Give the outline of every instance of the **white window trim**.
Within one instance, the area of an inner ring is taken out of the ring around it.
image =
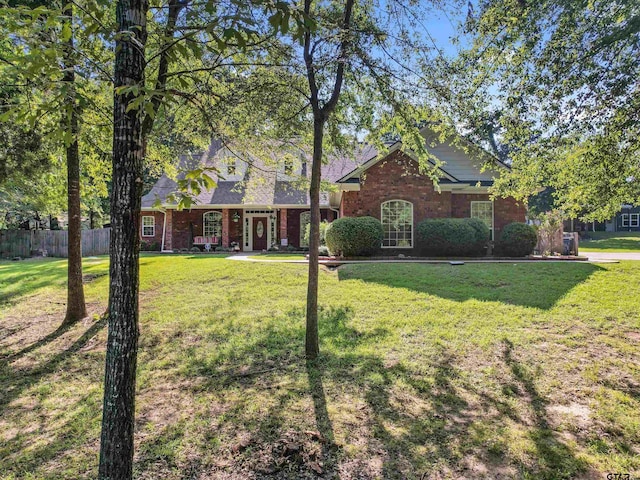
[[[238,175],[238,163],[236,159],[232,159],[227,161],[226,166],[226,172],[228,177],[234,177]],[[230,169],[233,169],[233,173],[230,172]]]
[[[383,206],[388,203],[393,202],[402,202],[410,205],[411,209],[411,246],[387,246],[381,245],[382,249],[414,249],[414,232],[415,228],[414,213],[414,206],[412,202],[406,200],[400,199],[391,199],[381,203],[380,208],[380,220],[382,224],[384,230],[383,215]],[[384,231],[383,233],[383,244],[384,242]]]
[[[276,235],[277,219],[276,211],[272,210],[245,210],[243,216],[245,224],[243,233],[244,251],[253,251],[253,217],[267,217],[267,224],[265,227],[267,234],[267,250],[272,245],[275,240]]]
[[[223,219],[222,212],[221,212],[213,210],[212,211],[208,211],[202,214],[202,236],[218,237],[215,234],[211,235],[206,235],[205,229],[205,225],[206,223],[205,219],[208,214],[214,213],[219,215],[220,221],[220,237],[218,241],[220,242],[223,234],[223,229],[224,227],[222,219]]]
[[[639,227],[640,225],[640,214],[638,213],[633,213],[631,214],[630,215],[630,227]]]
[[[621,227],[629,227],[629,214],[621,214]]]
[[[155,235],[155,217],[153,216],[142,216],[141,229],[143,230],[141,231],[142,237],[154,237]],[[145,234],[145,227],[148,228],[152,228],[152,234]],[[145,225],[145,219],[151,219],[153,224],[149,225]]]
[[[482,203],[489,203],[491,204],[492,216],[492,225],[490,228],[490,239],[494,241],[495,235],[495,208],[494,201],[490,200],[486,200],[484,201],[471,201],[470,204],[470,218],[478,218],[476,217],[472,217],[473,205],[473,204]]]

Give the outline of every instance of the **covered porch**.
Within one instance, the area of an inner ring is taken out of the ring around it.
[[[305,206],[271,208],[267,206],[227,208],[203,207],[180,211],[168,208],[164,213],[162,250],[167,252],[176,250],[189,249],[195,246],[203,249],[206,243],[213,249],[244,251],[263,251],[275,246],[281,249],[291,247],[297,249],[303,249],[307,246],[304,237],[306,226],[310,220],[309,208]],[[322,208],[321,215],[322,220],[333,221],[337,216],[337,212],[328,208]]]

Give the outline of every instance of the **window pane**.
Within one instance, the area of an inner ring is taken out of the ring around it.
[[[154,236],[155,232],[155,218],[152,216],[143,216],[142,219],[142,235],[145,236]]]
[[[412,203],[399,200],[392,201],[384,202],[381,206],[381,220],[383,227],[383,247],[404,247],[408,248],[412,247],[413,214]]]
[[[493,230],[493,202],[487,201],[485,202],[471,202],[471,218],[477,218],[483,221],[487,225],[489,229]]]
[[[206,212],[203,217],[203,236],[222,237],[222,214],[219,212]]]

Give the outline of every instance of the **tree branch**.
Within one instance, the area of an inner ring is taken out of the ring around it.
[[[347,60],[348,50],[350,47],[351,39],[351,35],[349,31],[351,24],[351,16],[354,4],[354,0],[347,0],[345,6],[344,18],[341,32],[342,36],[340,47],[340,51],[338,59],[338,66],[333,91],[329,100],[322,108],[322,112],[326,115],[334,110],[338,101],[344,77],[344,67]]]

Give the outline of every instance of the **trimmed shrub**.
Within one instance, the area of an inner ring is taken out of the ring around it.
[[[156,242],[150,241],[141,241],[140,244],[140,251],[159,251],[160,249],[160,244]]]
[[[201,249],[199,247],[195,246],[191,248],[190,251],[196,253],[200,253],[201,251]]]
[[[325,247],[326,243],[326,233],[330,225],[330,224],[327,220],[323,220],[325,221],[320,222],[319,227],[320,245]],[[310,222],[305,228],[304,239],[307,245],[309,245],[310,233]]]
[[[477,219],[465,218],[426,219],[417,225],[418,247],[422,255],[431,256],[474,256],[484,254],[484,248],[489,238],[489,230],[484,223]]]
[[[368,216],[366,217],[345,217],[335,220],[326,231],[326,240],[327,246],[330,252],[335,255],[347,257],[358,256],[370,256],[376,253],[381,247],[383,236],[383,231],[381,222],[373,217]]]
[[[519,223],[515,222],[505,226],[502,230],[497,246],[497,250],[500,255],[518,257],[522,257],[531,254],[537,243],[537,234],[535,229],[531,226],[524,223]]]
[[[476,232],[476,243],[473,254],[476,255],[482,255],[486,253],[485,249],[490,239],[491,233],[489,228],[486,223],[481,220],[477,218],[469,218],[465,219],[469,224],[469,225],[473,227]]]
[[[318,250],[320,256],[329,256],[329,252],[328,248],[324,245],[321,245]]]

